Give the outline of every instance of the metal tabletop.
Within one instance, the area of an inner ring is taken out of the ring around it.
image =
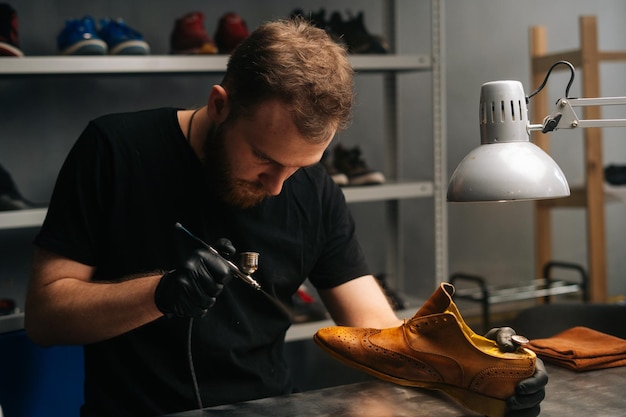
[[[170,417],[224,417],[320,417],[324,416],[343,417],[411,417],[420,416],[457,417],[478,415],[461,407],[441,393],[417,388],[405,387],[378,380],[363,382],[288,395],[173,414]],[[575,416],[613,417],[626,416],[626,367],[621,367],[580,373],[547,364],[550,379],[546,389],[547,395],[542,404],[541,417]]]

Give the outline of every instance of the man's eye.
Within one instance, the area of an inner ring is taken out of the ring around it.
[[[270,162],[271,160],[264,155],[260,153],[256,152],[254,152],[255,157],[261,162]]]

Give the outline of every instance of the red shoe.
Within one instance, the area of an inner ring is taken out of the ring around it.
[[[191,12],[176,20],[174,29],[171,34],[170,39],[171,54],[217,54],[217,48],[213,41],[204,28],[204,14],[201,12]]]
[[[215,33],[214,38],[220,54],[229,54],[245,39],[250,35],[246,23],[237,13],[231,12],[225,14],[220,18],[217,31]]]
[[[12,56],[21,57],[25,54],[19,49],[18,42],[18,23],[16,11],[8,4],[4,3],[0,5],[0,56]]]

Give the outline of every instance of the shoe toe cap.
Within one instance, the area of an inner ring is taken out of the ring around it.
[[[347,353],[351,352],[356,352],[362,338],[364,329],[339,326],[333,326],[319,329],[315,335],[315,340],[326,348],[336,352],[342,352]]]

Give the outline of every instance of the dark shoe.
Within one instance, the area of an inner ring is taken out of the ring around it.
[[[150,48],[147,42],[144,41],[142,34],[131,28],[121,19],[115,20],[107,18],[100,19],[100,29],[98,32],[99,37],[107,43],[109,54],[114,55],[146,55],[150,53]]]
[[[398,295],[396,291],[389,286],[386,278],[386,274],[382,273],[378,273],[375,277],[384,293],[392,308],[396,311],[406,308],[404,300]]]
[[[0,6],[0,57],[6,57],[10,56],[21,57],[25,54],[19,49],[18,32],[18,23],[16,10],[7,3],[2,3]]]
[[[204,27],[204,14],[201,12],[191,12],[176,20],[175,25],[170,37],[171,54],[216,54],[218,51],[216,46]]]
[[[356,17],[350,16],[348,20],[344,20],[339,12],[334,12],[328,24],[330,29],[335,35],[340,37],[347,46],[350,53],[355,54],[385,54],[389,53],[389,47],[381,36],[376,36],[369,33],[365,26],[363,12],[359,12]]]
[[[361,155],[361,151],[358,146],[351,149],[347,149],[338,144],[334,150],[334,165],[337,170],[344,173],[348,178],[350,186],[368,185],[381,184],[385,182],[385,177],[381,172],[371,169],[364,160]]]
[[[339,171],[334,165],[332,161],[332,157],[328,151],[324,151],[321,162],[332,179],[337,185],[342,186],[348,185],[349,181],[347,175]]]
[[[41,207],[45,207],[45,204],[34,203],[24,199],[18,190],[10,174],[0,165],[0,211],[18,210],[36,208]]]
[[[290,15],[290,18],[299,18],[303,19],[307,21],[311,24],[321,29],[325,30],[330,37],[336,42],[345,45],[345,43],[342,38],[342,35],[334,32],[333,31],[328,20],[326,18],[326,11],[323,7],[317,12],[310,12],[306,13],[301,9],[294,9]]]
[[[536,356],[531,350],[519,348],[513,353],[500,352],[496,343],[475,333],[466,325],[452,299],[454,288],[451,284],[443,283],[412,318],[399,327],[386,329],[356,328],[337,326],[320,329],[313,338],[318,345],[340,361],[387,381],[401,385],[419,387],[443,391],[465,407],[491,417],[503,417],[506,411],[506,399],[514,395],[517,383],[534,375]]]
[[[98,36],[94,19],[90,16],[86,16],[81,19],[70,19],[66,20],[65,25],[57,37],[57,45],[59,52],[63,55],[105,55],[107,52],[107,44]]]
[[[328,30],[328,25],[325,17],[326,13],[325,9],[321,8],[319,12],[306,12],[302,9],[297,8],[292,11],[289,17],[292,19],[296,18],[303,19],[307,21],[312,25],[324,30]]]
[[[607,165],[604,170],[604,174],[606,182],[612,185],[626,185],[626,165]]]
[[[237,13],[232,12],[224,14],[220,19],[214,37],[215,43],[220,54],[229,54],[244,40],[249,36],[249,31],[246,23]]]
[[[9,315],[14,314],[19,312],[19,308],[17,308],[15,301],[11,299],[4,298],[0,298],[0,316]]]

